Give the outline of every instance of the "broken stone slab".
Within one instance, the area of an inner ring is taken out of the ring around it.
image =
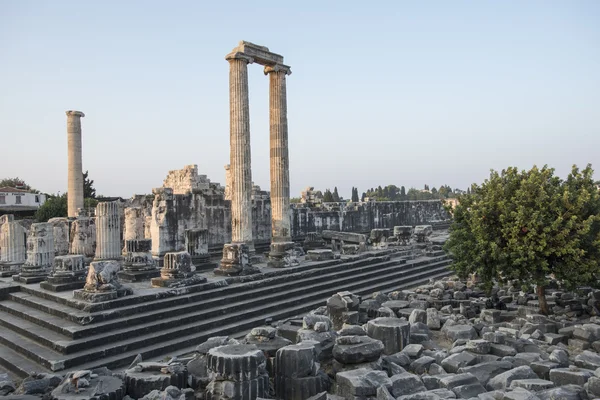
[[[320,261],[333,260],[334,258],[334,254],[332,250],[328,249],[317,249],[315,250],[308,250],[306,255],[306,259],[310,261]]]
[[[429,328],[433,330],[437,330],[441,329],[441,321],[440,317],[436,308],[428,308],[426,311],[426,323]]]
[[[538,392],[537,391],[536,396],[541,400],[577,400],[586,399],[587,396],[583,387],[578,385],[566,385],[557,387]]]
[[[376,400],[396,400],[396,399],[385,386],[381,386],[377,388],[376,395]]]
[[[465,345],[466,349],[467,350],[473,353],[480,354],[487,354],[490,352],[491,348],[491,344],[489,341],[481,339],[477,339],[475,340],[468,340]]]
[[[377,318],[368,322],[366,327],[367,335],[382,342],[384,346],[384,353],[388,355],[396,353],[400,351],[409,344],[410,336],[410,325],[409,323],[398,318]]]
[[[556,386],[560,386],[572,384],[582,386],[586,383],[588,379],[594,375],[593,371],[584,369],[579,369],[574,367],[572,368],[558,368],[550,370],[549,377],[550,380],[555,383]]]
[[[72,379],[72,374],[67,375],[61,384],[52,391],[52,398],[58,400],[87,399],[94,400],[109,399],[122,399],[125,395],[125,389],[123,380],[117,377],[106,375],[92,374],[85,377],[77,378],[77,380]]]
[[[586,350],[580,354],[576,357],[574,361],[576,366],[587,369],[591,369],[596,370],[594,369],[600,368],[600,355],[594,352]]]
[[[555,386],[554,382],[548,380],[538,379],[520,379],[511,381],[510,389],[521,388],[531,391],[535,392],[552,388]]]
[[[407,395],[420,392],[427,391],[423,383],[420,378],[416,375],[407,372],[400,374],[391,376],[391,393],[396,397]]]
[[[171,365],[164,363],[150,363],[140,362],[131,368],[125,371],[125,390],[126,394],[134,398],[140,398],[148,394],[154,390],[162,391],[171,386],[182,388],[187,386],[187,370],[181,364]]]
[[[593,376],[594,377],[590,377],[584,386],[585,390],[590,393],[597,398],[600,397],[600,378]]]
[[[403,350],[401,352],[407,355],[411,358],[415,359],[421,356],[421,352],[422,353],[424,349],[422,345],[420,344],[410,344],[406,346],[405,346]]]
[[[549,376],[550,370],[562,367],[559,364],[551,361],[542,361],[538,362],[533,362],[529,365],[532,369],[537,374],[540,379],[549,380]]]
[[[479,394],[486,393],[486,390],[479,382],[475,383],[458,386],[452,389],[452,390],[456,395],[457,398],[465,399],[476,398]]]
[[[381,341],[367,336],[341,336],[336,339],[336,343],[333,348],[333,357],[342,364],[355,364],[376,361],[381,355],[384,349],[384,345]]]
[[[492,362],[487,362],[476,364],[469,366],[462,367],[457,370],[457,373],[470,373],[476,377],[481,384],[485,386],[489,381],[492,378],[513,368],[512,364],[507,361],[490,361]]]
[[[505,393],[503,397],[503,400],[538,400],[538,398],[531,392],[525,389],[521,388],[515,388],[513,391]]]
[[[499,344],[492,343],[490,346],[490,353],[497,356],[502,357],[510,356],[514,356],[517,354],[517,350],[513,347],[507,345]]]
[[[440,378],[439,381],[440,388],[444,388],[452,390],[453,388],[465,385],[475,384],[480,383],[475,376],[469,373],[462,373],[460,374],[449,374]]]
[[[327,309],[327,313],[333,324],[333,328],[336,330],[340,330],[345,322],[344,313],[351,311],[359,311],[360,298],[349,292],[339,292],[327,299],[326,305]]]
[[[377,395],[377,388],[382,386],[391,387],[391,381],[386,372],[382,371],[373,371],[362,368],[350,371],[340,372],[336,375],[337,391],[337,395],[348,399],[374,397]]]
[[[427,356],[423,356],[413,361],[409,366],[409,370],[414,373],[420,375],[428,371],[430,367],[434,362],[435,364],[435,360],[433,357]]]
[[[505,390],[510,388],[512,381],[522,379],[538,379],[538,377],[532,369],[528,366],[521,366],[497,375],[489,380],[486,386],[488,390]]]
[[[413,309],[408,319],[408,322],[412,324],[418,322],[426,324],[427,320],[427,312],[423,310],[419,309]]]
[[[442,359],[441,365],[445,370],[447,372],[452,373],[456,373],[459,369],[467,366],[474,365],[477,361],[477,357],[469,352],[464,351],[459,353],[451,355],[443,360]]]
[[[477,338],[477,333],[472,325],[458,325],[446,326],[445,324],[442,330],[446,336],[446,338],[452,341],[455,341],[459,339],[464,339],[468,340]]]
[[[333,356],[333,349],[337,335],[335,331],[325,331],[325,330],[318,332],[314,330],[306,329],[301,329],[297,331],[296,344],[307,341],[314,342],[319,361],[329,361]],[[322,326],[325,328],[325,324],[317,321],[315,328]]]

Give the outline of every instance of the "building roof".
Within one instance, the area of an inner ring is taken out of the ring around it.
[[[29,190],[23,189],[19,189],[12,187],[0,187],[0,193],[31,193],[31,191]]]

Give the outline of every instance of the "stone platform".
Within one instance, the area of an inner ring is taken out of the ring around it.
[[[93,303],[74,299],[71,292],[54,292],[42,289],[39,285],[24,285],[13,282],[10,278],[0,279],[0,365],[16,374],[24,376],[30,371],[64,371],[104,366],[115,368],[128,365],[138,353],[146,360],[167,355],[184,354],[209,337],[220,335],[241,336],[269,318],[275,321],[301,314],[322,305],[329,296],[341,290],[349,290],[358,295],[366,295],[376,291],[384,292],[413,287],[430,279],[449,275],[447,268],[451,261],[441,252],[414,258],[409,250],[399,248],[369,252],[320,262],[304,261],[298,266],[281,269],[258,265],[261,274],[233,277],[218,277],[211,273],[201,274],[208,280],[204,283],[174,288],[152,288],[148,281],[126,284],[133,289],[133,294],[105,302]]]

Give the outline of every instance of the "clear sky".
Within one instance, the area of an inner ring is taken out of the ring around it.
[[[482,182],[492,169],[550,164],[564,177],[572,164],[593,164],[600,178],[600,1],[484,1],[188,1],[54,1],[0,0],[0,178],[18,176],[39,190],[52,193],[67,191],[66,109],[83,110],[83,166],[94,180],[98,194],[125,197],[161,186],[168,171],[193,163],[213,181],[224,183],[224,165],[229,163],[229,113],[228,64],[223,57],[241,40],[252,41],[284,56],[294,73],[287,80],[291,192],[296,197],[306,185],[321,189],[338,187],[341,196],[349,197],[352,185],[362,191],[381,185],[466,187],[472,182]],[[269,138],[268,81],[259,65],[249,65],[253,181],[269,190]]]

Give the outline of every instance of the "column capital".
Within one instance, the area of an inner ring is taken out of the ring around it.
[[[283,72],[287,75],[291,75],[291,67],[283,64],[276,64],[274,65],[268,65],[264,67],[264,74],[267,75],[272,72]]]
[[[246,54],[241,52],[235,51],[232,52],[226,55],[225,60],[230,61],[234,59],[238,59],[245,60],[248,64],[252,64],[254,61],[254,59]]]
[[[66,110],[66,115],[70,117],[73,116],[81,117],[85,117],[85,114],[83,112],[79,111],[72,110],[68,110],[67,112]]]

